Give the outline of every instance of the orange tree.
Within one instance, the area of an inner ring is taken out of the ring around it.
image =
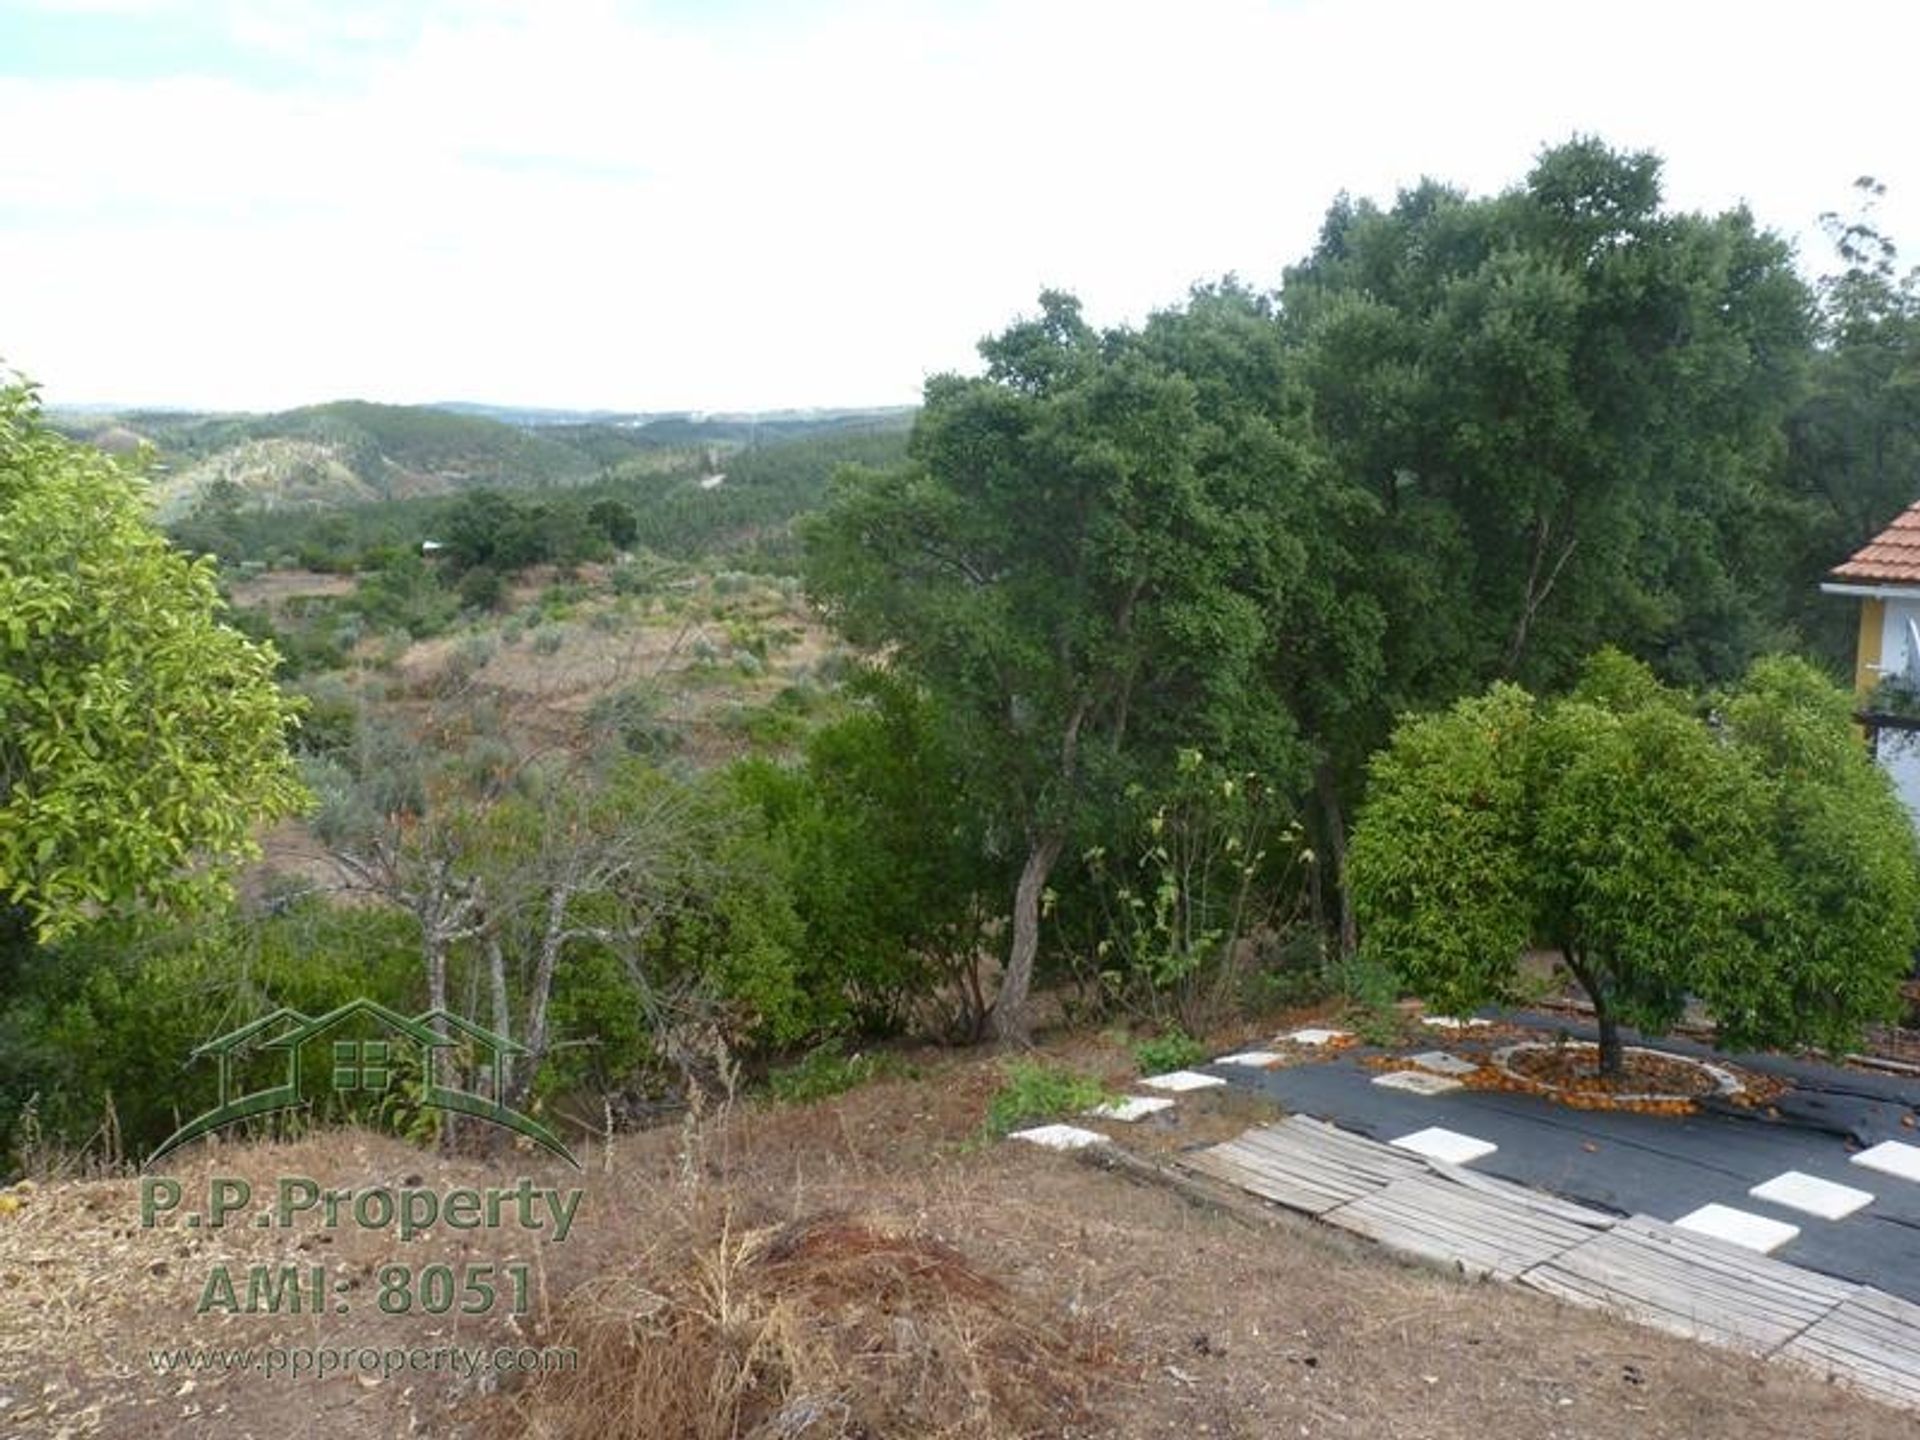
[[[221,893],[230,864],[248,854],[253,824],[290,812],[303,798],[286,746],[295,711],[274,680],[275,653],[222,622],[211,563],[175,552],[150,523],[145,495],[136,476],[111,458],[59,436],[44,423],[30,387],[0,385],[0,908],[16,938],[53,939],[122,901],[180,909]]]
[[[1544,702],[1509,684],[1403,724],[1373,764],[1370,797],[1352,842],[1351,879],[1367,952],[1416,992],[1453,1010],[1512,999],[1521,955],[1532,942],[1555,947],[1595,1007],[1603,1074],[1620,1072],[1622,1023],[1656,1034],[1674,1025],[1693,996],[1713,1010],[1724,1045],[1850,1044],[1865,1021],[1892,1013],[1912,957],[1920,882],[1913,827],[1890,786],[1851,732],[1847,697],[1804,662],[1777,658],[1756,662],[1741,685],[1705,710],[1617,652],[1601,652],[1568,697]]]

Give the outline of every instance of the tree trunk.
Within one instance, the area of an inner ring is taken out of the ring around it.
[[[447,1007],[447,944],[436,918],[427,927],[424,939],[429,1010],[436,1012],[431,1028],[443,1039],[447,1037],[447,1026],[442,1014]],[[443,1047],[424,1057],[425,1071],[442,1085],[457,1087],[460,1081],[458,1074],[448,1074],[443,1067],[453,1067],[453,1059]],[[456,1140],[456,1115],[450,1110],[436,1109],[438,1143],[443,1151],[451,1150]]]
[[[1334,771],[1330,761],[1323,761],[1316,769],[1315,786],[1325,819],[1334,869],[1334,881],[1339,910],[1339,953],[1343,959],[1350,959],[1357,950],[1357,924],[1353,909],[1351,893],[1346,878],[1346,832]]]
[[[1027,1003],[1038,946],[1041,900],[1045,886],[1065,840],[1063,835],[1056,832],[1035,837],[1017,884],[1012,915],[1012,935],[1007,963],[994,1005],[993,1019],[996,1035],[1004,1043],[1024,1042],[1028,1033]]]
[[[1617,1019],[1611,1009],[1604,989],[1574,946],[1563,942],[1561,948],[1568,967],[1587,995],[1593,1007],[1598,1033],[1599,1072],[1602,1077],[1617,1078],[1623,1073],[1624,1055]]]
[[[1623,1049],[1618,1030],[1618,1022],[1610,1012],[1595,1006],[1599,1037],[1599,1070],[1602,1077],[1617,1078],[1623,1073],[1624,1062]]]
[[[503,1041],[511,1040],[511,1017],[503,947],[498,933],[490,929],[486,939],[486,947],[494,1033]],[[488,1095],[496,1103],[503,1103],[513,1082],[512,1056],[508,1055],[500,1059],[500,1093]]]
[[[544,1056],[548,1041],[548,1009],[553,981],[566,933],[566,915],[572,892],[557,885],[549,894],[545,924],[528,1001],[524,1062],[510,1090],[510,1105],[523,1106]]]

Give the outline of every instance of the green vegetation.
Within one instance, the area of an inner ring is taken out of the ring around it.
[[[1033,1062],[1015,1062],[1007,1068],[1003,1082],[990,1101],[987,1122],[988,1133],[998,1138],[1021,1126],[1073,1116],[1114,1099],[1098,1079],[1067,1067]]]
[[[1369,801],[1353,840],[1352,877],[1367,947],[1418,993],[1454,1014],[1512,998],[1522,952],[1533,942],[1556,947],[1595,1006],[1603,1072],[1619,1072],[1621,1023],[1655,1035],[1672,1027],[1695,996],[1715,1014],[1723,1044],[1752,1046],[1812,1043],[1838,1050],[1854,1044],[1863,1021],[1894,1017],[1920,919],[1920,875],[1911,820],[1852,732],[1848,698],[1801,661],[1765,659],[1704,718],[1693,701],[1616,652],[1603,652],[1568,697],[1545,703],[1506,683],[1441,713],[1409,720],[1375,762]]]
[[[139,482],[117,463],[46,428],[31,391],[0,388],[0,907],[0,954],[23,929],[44,941],[73,933],[96,911],[130,902],[187,910],[223,893],[234,864],[251,854],[250,823],[290,813],[302,802],[286,747],[297,710],[273,684],[274,655],[222,622],[210,566],[180,557],[148,524]]]
[[[1674,214],[1653,159],[1585,140],[1548,150],[1519,184],[1477,198],[1429,181],[1388,205],[1337,201],[1313,250],[1271,295],[1231,281],[1196,289],[1138,326],[1098,330],[1060,292],[983,344],[980,374],[930,379],[918,415],[620,423],[350,404],[270,417],[118,416],[102,446],[155,442],[173,540],[212,556],[245,604],[222,626],[212,571],[148,532],[126,475],[49,432],[20,396],[0,412],[0,875],[14,904],[0,1126],[32,1103],[37,1125],[81,1144],[112,1093],[131,1152],[151,1144],[191,1026],[276,1003],[321,1004],[334,985],[419,1008],[449,1003],[527,1047],[506,1087],[515,1101],[595,1123],[731,1092],[743,1071],[803,1099],[857,1083],[888,1036],[1018,1039],[1046,983],[1066,1014],[1161,1037],[1141,1044],[1144,1066],[1204,1058],[1189,1039],[1242,1010],[1330,998],[1382,1038],[1398,1034],[1403,984],[1452,1010],[1518,995],[1528,945],[1560,947],[1597,1005],[1614,1060],[1619,1025],[1671,1025],[1691,996],[1713,1008],[1725,1043],[1842,1042],[1884,1012],[1912,950],[1917,858],[1905,819],[1848,720],[1849,700],[1794,651],[1839,672],[1844,605],[1819,608],[1812,579],[1911,498],[1912,279],[1869,222],[1833,223],[1843,271],[1811,289],[1745,213]],[[317,805],[285,870],[197,925],[184,904],[294,801],[290,741]],[[993,1126],[1081,1109],[1102,1097],[1086,1077],[1016,1066]]]
[[[1206,1047],[1182,1030],[1173,1029],[1133,1044],[1132,1053],[1136,1064],[1144,1076],[1185,1069],[1206,1060]]]
[[[906,467],[847,474],[832,506],[809,531],[809,584],[835,623],[857,644],[891,649],[893,666],[927,688],[956,730],[974,799],[1021,848],[1021,867],[1010,898],[1010,943],[993,1021],[1006,1039],[1025,1033],[1027,994],[1039,952],[1042,899],[1071,832],[1084,823],[1099,786],[1152,775],[1182,742],[1282,775],[1299,769],[1291,718],[1272,691],[1269,658],[1287,626],[1300,622],[1301,566],[1312,536],[1326,533],[1317,480],[1299,418],[1281,396],[1202,385],[1166,357],[1195,351],[1194,365],[1259,364],[1274,340],[1245,324],[1258,313],[1238,292],[1182,316],[1162,316],[1148,336],[1092,331],[1069,296],[1043,296],[1043,315],[983,344],[987,376],[932,380]],[[1243,443],[1222,447],[1223,430]]]
[[[768,1090],[779,1100],[789,1103],[808,1103],[841,1094],[878,1076],[887,1068],[881,1057],[862,1053],[846,1056],[842,1042],[834,1039],[812,1049],[794,1064],[777,1068],[770,1072],[767,1081]]]

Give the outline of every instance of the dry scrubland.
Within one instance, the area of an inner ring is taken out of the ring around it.
[[[1404,1266],[1337,1236],[1254,1207],[1216,1207],[1054,1154],[979,1139],[1000,1061],[923,1051],[863,1088],[813,1105],[721,1104],[681,1123],[584,1146],[586,1201],[564,1246],[437,1234],[402,1253],[391,1235],[139,1229],[134,1180],[53,1181],[0,1223],[0,1434],[28,1436],[478,1435],[495,1437],[1248,1436],[1881,1437],[1912,1435],[1912,1421],[1818,1382],[1505,1289]],[[527,1329],[382,1314],[363,1304],[347,1317],[193,1319],[194,1300],[214,1258],[322,1261],[362,1286],[389,1260],[507,1260],[512,1252],[537,1264],[536,1299]],[[449,1378],[155,1378],[145,1357],[149,1345],[294,1343],[397,1346],[500,1342],[577,1345],[582,1368],[500,1388]],[[570,1172],[525,1158],[435,1158],[387,1137],[345,1133],[186,1155],[173,1173],[191,1184],[209,1174],[309,1174],[330,1185],[569,1183]],[[1182,1099],[1178,1130],[1122,1137],[1162,1152],[1216,1137],[1269,1115],[1255,1098],[1206,1095]],[[1132,1065],[1114,1038],[1056,1040],[1050,1054],[1123,1083]]]

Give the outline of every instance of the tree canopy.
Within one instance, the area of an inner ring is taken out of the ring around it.
[[[995,1019],[1003,1035],[1021,1034],[1044,888],[1091,790],[1114,793],[1125,780],[1171,767],[1182,744],[1232,755],[1273,773],[1297,773],[1300,755],[1290,713],[1271,690],[1277,627],[1302,592],[1309,569],[1313,457],[1280,393],[1230,378],[1236,363],[1258,375],[1275,341],[1253,297],[1233,290],[1200,296],[1189,309],[1159,317],[1145,332],[1092,330],[1071,296],[1043,295],[1041,314],[982,344],[986,375],[932,379],[905,467],[844,475],[832,505],[809,532],[809,584],[834,621],[854,642],[882,649],[951,716],[970,779],[1005,847],[1024,856],[1013,902],[1010,950]]]
[[[1850,1044],[1863,1021],[1891,1014],[1914,949],[1920,870],[1911,820],[1852,732],[1847,697],[1801,660],[1765,658],[1706,715],[1683,693],[1663,687],[1645,667],[1609,650],[1590,661],[1570,696],[1545,702],[1506,682],[1443,712],[1406,720],[1374,763],[1370,795],[1353,839],[1351,877],[1369,951],[1429,1000],[1458,1011],[1513,998],[1522,953],[1532,944],[1557,949],[1596,1007],[1604,1069],[1620,1066],[1619,1024],[1656,1034],[1672,1027],[1695,996],[1714,1013],[1724,1045]]]
[[[222,622],[211,563],[178,555],[150,524],[139,481],[116,461],[48,430],[29,388],[0,387],[0,899],[20,909],[41,939],[69,932],[89,914],[124,900],[181,907],[220,890],[228,867],[249,853],[252,826],[295,810],[303,798],[286,749],[295,709],[274,684],[275,655]]]
[[[1686,682],[1730,678],[1767,638],[1751,587],[1736,584],[1753,537],[1755,493],[1770,481],[1807,348],[1810,302],[1784,241],[1759,229],[1743,209],[1707,217],[1662,209],[1658,158],[1580,139],[1544,152],[1522,185],[1478,198],[1427,180],[1386,208],[1342,198],[1329,211],[1316,250],[1284,278],[1282,314],[1313,396],[1315,418],[1345,481],[1378,500],[1373,583],[1389,616],[1380,719],[1403,707],[1449,701],[1498,677],[1547,686],[1564,682],[1597,644],[1618,643]]]

